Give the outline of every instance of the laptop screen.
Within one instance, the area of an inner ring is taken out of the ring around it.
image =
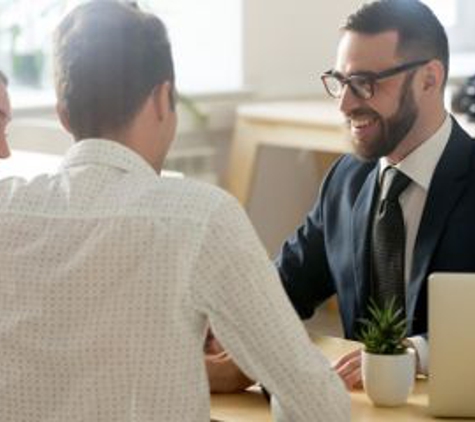
[[[434,273],[429,278],[429,411],[433,416],[460,417],[475,417],[475,274],[461,273]]]

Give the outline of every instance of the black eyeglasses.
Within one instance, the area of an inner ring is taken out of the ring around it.
[[[367,100],[371,99],[374,95],[376,82],[381,79],[390,77],[400,73],[405,72],[418,67],[424,65],[430,61],[430,59],[423,60],[415,61],[396,66],[378,73],[372,72],[361,72],[345,77],[339,73],[332,70],[327,71],[321,75],[321,79],[328,94],[335,99],[341,98],[345,85],[349,86],[353,94],[360,99]]]

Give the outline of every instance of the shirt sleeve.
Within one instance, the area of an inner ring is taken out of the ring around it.
[[[216,335],[237,363],[248,376],[261,382],[274,396],[273,413],[276,420],[294,422],[323,421],[346,421],[350,419],[350,409],[349,396],[342,383],[326,359],[311,341],[286,296],[276,270],[261,244],[246,215],[234,199],[226,195],[210,217],[206,227],[196,265],[196,275],[192,289],[192,297],[197,309],[208,317]]]
[[[427,339],[421,336],[415,336],[413,337],[409,337],[408,339],[412,344],[417,353],[418,358],[417,361],[417,373],[425,375],[428,375],[429,346]]]

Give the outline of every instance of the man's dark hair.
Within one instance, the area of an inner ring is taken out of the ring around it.
[[[348,18],[342,29],[370,35],[375,35],[386,31],[395,30],[399,34],[398,54],[408,60],[431,59],[437,59],[443,64],[445,72],[444,87],[447,80],[449,65],[449,50],[447,36],[443,26],[430,8],[418,0],[380,0],[364,5]]]
[[[157,17],[143,12],[129,5],[110,0],[89,2],[76,8],[64,18],[56,30],[54,42],[55,82],[58,100],[67,113],[71,130],[76,139],[104,136],[111,133],[115,134],[127,127],[156,86],[169,80],[172,92],[174,88],[174,71],[170,44],[165,26]],[[174,100],[171,95],[172,108]]]
[[[4,72],[0,70],[0,83],[1,83],[6,86],[8,85],[8,81],[9,82],[7,77],[4,73]]]

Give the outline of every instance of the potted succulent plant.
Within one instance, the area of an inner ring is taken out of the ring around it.
[[[376,406],[396,406],[405,404],[413,386],[415,378],[415,352],[412,348],[408,348],[405,341],[406,335],[406,320],[401,309],[396,307],[394,298],[383,308],[377,306],[374,300],[370,302],[368,318],[361,320],[362,325],[358,337],[365,347],[362,353],[362,373],[363,385],[369,397]]]

